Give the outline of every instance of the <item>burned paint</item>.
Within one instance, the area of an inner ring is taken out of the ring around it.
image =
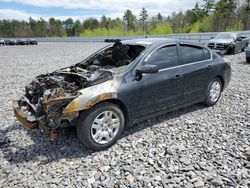
[[[80,95],[75,99],[64,109],[63,113],[67,113],[71,112],[84,110],[89,109],[98,103],[110,99],[117,99],[117,91],[120,84],[120,80],[112,80],[105,82],[92,87],[86,88],[80,91],[81,95]]]

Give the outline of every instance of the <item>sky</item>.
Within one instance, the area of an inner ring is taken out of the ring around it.
[[[171,15],[172,12],[182,10],[184,11],[188,9],[193,8],[197,0],[134,0],[0,0],[0,19],[9,19],[28,20],[30,16],[34,19],[42,18],[47,20],[52,17],[62,20],[66,19],[70,17],[76,20],[77,19],[83,20],[90,17],[94,17],[99,19],[103,15],[105,15],[114,18],[118,17],[122,18],[123,13],[127,9],[131,9],[138,17],[142,7],[146,8],[150,16],[155,15],[159,12],[165,16]],[[199,3],[202,0],[198,0]]]

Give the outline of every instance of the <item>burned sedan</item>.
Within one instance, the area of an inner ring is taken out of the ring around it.
[[[114,144],[121,135],[124,128],[150,117],[162,114],[186,106],[202,102],[209,106],[215,105],[221,96],[221,92],[225,89],[229,82],[231,77],[231,70],[230,63],[226,60],[214,53],[206,47],[199,44],[183,41],[178,41],[170,39],[136,39],[138,40],[118,41],[109,45],[95,53],[85,60],[75,65],[36,77],[30,84],[25,87],[25,94],[18,100],[13,101],[13,106],[15,115],[20,122],[24,125],[31,128],[41,128],[49,130],[50,133],[54,133],[59,129],[71,126],[76,126],[79,139],[88,147],[94,150],[101,150],[109,147]]]
[[[208,41],[207,46],[214,51],[221,54],[234,54],[241,51],[244,51],[247,46],[248,46],[250,38],[245,37],[238,33],[233,33],[229,32],[227,33],[221,33],[219,34],[214,38]]]

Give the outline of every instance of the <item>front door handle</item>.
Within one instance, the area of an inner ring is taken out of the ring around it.
[[[206,68],[211,71],[213,70],[213,69],[212,65],[210,65]]]

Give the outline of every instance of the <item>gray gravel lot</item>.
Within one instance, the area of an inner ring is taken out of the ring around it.
[[[24,85],[30,82],[34,76],[76,63],[97,49],[106,44],[100,43],[41,43],[37,46],[0,46],[0,91],[0,187],[141,187],[246,187],[250,187],[250,64],[246,64],[244,53],[234,55],[226,57],[232,62],[233,76],[230,85],[223,94],[222,98],[216,106],[208,108],[201,105],[196,105],[149,120],[136,125],[131,129],[125,132],[117,144],[108,150],[94,153],[83,146],[78,140],[74,129],[61,132],[56,142],[49,141],[47,135],[37,130],[31,130],[23,128],[14,119],[10,101],[17,98],[23,93]]]

